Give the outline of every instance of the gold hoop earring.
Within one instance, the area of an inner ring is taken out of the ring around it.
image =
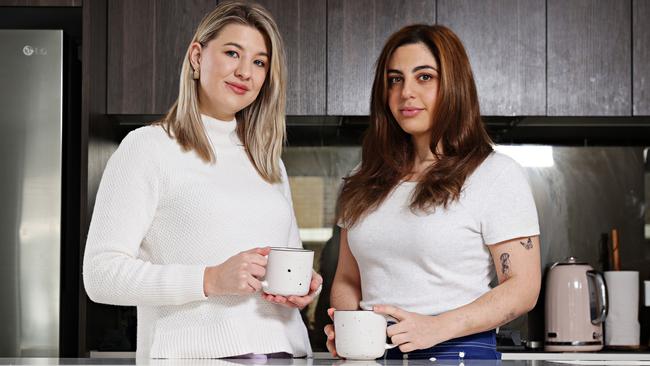
[[[192,78],[195,80],[198,80],[200,78],[200,74],[198,69],[194,69],[192,74]]]

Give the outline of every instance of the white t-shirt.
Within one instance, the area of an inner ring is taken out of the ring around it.
[[[538,217],[531,190],[523,170],[513,159],[493,151],[467,179],[462,189],[460,199],[450,204],[447,209],[438,206],[433,213],[413,213],[409,207],[412,192],[416,186],[416,182],[401,182],[377,209],[363,218],[348,231],[348,244],[360,270],[362,294],[361,309],[371,309],[373,305],[386,304],[397,306],[406,310],[423,314],[434,315],[451,310],[472,302],[491,289],[489,285],[495,274],[493,262],[487,246],[515,238],[539,235]]]

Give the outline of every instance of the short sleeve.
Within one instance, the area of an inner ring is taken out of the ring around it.
[[[516,238],[539,235],[539,227],[537,211],[530,185],[522,167],[517,163],[509,158],[503,158],[501,164],[492,167],[499,170],[489,188],[485,191],[481,200],[482,209],[478,217],[484,244],[491,245]]]

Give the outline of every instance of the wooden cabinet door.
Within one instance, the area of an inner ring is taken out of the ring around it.
[[[622,116],[631,114],[631,1],[591,0],[547,0],[547,31],[548,67],[547,92],[548,116]]]
[[[49,7],[78,7],[82,6],[82,0],[0,0],[0,6],[19,6],[36,7],[40,6]]]
[[[388,36],[402,27],[414,23],[435,24],[435,0],[327,0],[328,10],[327,69],[327,115],[368,115],[375,62]]]
[[[633,115],[650,115],[650,27],[649,23],[650,15],[650,0],[633,0],[633,67]]]
[[[482,114],[506,116],[523,115],[544,115],[546,111],[546,81],[545,0],[438,0],[437,15],[437,23],[449,27],[460,37],[468,53],[477,86]]]
[[[171,106],[178,94],[178,84],[182,60],[195,30],[203,16],[213,9],[216,4],[216,0],[196,0],[178,1],[156,0],[110,0],[108,4],[107,109],[108,114],[164,114]]]
[[[291,115],[326,115],[326,29],[326,0],[256,0],[256,2],[268,9],[277,23],[284,41],[287,58],[288,76],[286,114]]]

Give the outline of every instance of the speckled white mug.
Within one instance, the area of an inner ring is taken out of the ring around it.
[[[284,296],[302,296],[307,295],[309,291],[312,274],[314,251],[300,248],[278,247],[272,247],[268,257],[265,276],[262,282],[262,288],[265,293]]]
[[[386,349],[394,348],[396,345],[386,344],[386,336],[387,320],[382,316],[372,311],[358,310],[351,311],[347,310],[335,310],[334,315],[335,339],[336,351],[340,356],[347,359],[362,360],[372,360],[383,356]]]

